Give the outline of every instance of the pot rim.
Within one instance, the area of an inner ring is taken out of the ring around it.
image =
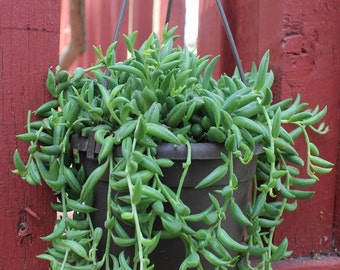
[[[199,143],[191,143],[191,160],[210,160],[221,159],[221,153],[228,153],[223,144],[207,142],[201,142]],[[101,145],[94,140],[93,135],[89,135],[89,137],[84,137],[78,134],[73,134],[71,137],[71,143],[72,147],[80,151],[87,152],[87,158],[94,158],[99,153]],[[167,158],[173,160],[186,160],[187,156],[187,149],[186,145],[174,145],[176,144],[162,142],[158,144],[157,151],[157,157],[162,158]],[[263,151],[262,146],[256,144],[254,151],[254,155],[260,155]],[[122,156],[121,148],[116,146],[113,150],[116,156]]]

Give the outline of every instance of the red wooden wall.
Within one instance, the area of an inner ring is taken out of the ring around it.
[[[321,154],[336,164],[339,138],[339,126],[340,82],[337,76],[340,68],[340,51],[338,50],[340,42],[340,28],[338,22],[340,11],[336,2],[322,1],[238,1],[236,21],[236,38],[245,69],[249,70],[252,60],[258,61],[267,49],[271,49],[271,66],[276,76],[274,88],[276,99],[289,97],[301,93],[303,99],[311,105],[328,106],[328,114],[325,119],[330,127],[330,133],[321,137],[316,135],[311,138],[319,145]],[[300,202],[297,211],[285,215],[285,222],[278,230],[276,236],[278,240],[287,235],[290,240],[289,248],[294,249],[294,256],[307,256],[311,253],[328,252],[339,247],[339,236],[338,227],[333,226],[339,224],[339,209],[334,206],[338,188],[336,188],[339,164],[338,164],[330,175],[321,177],[315,187],[316,195],[310,200]],[[252,35],[246,35],[252,28]]]
[[[16,134],[25,132],[24,127],[27,116],[27,110],[34,110],[45,100],[49,98],[45,89],[45,78],[49,67],[58,63],[59,16],[60,12],[59,1],[49,0],[44,1],[28,0],[14,0],[10,1],[0,1],[0,53],[1,57],[0,66],[0,129],[1,133],[0,150],[0,244],[0,270],[10,269],[17,270],[48,270],[48,264],[35,257],[46,249],[46,244],[41,241],[39,237],[48,234],[53,228],[54,214],[48,205],[54,196],[43,186],[31,187],[10,171],[14,168],[12,160],[13,152],[17,146],[23,154],[27,144],[18,142],[15,137]],[[18,238],[18,226],[21,222],[25,223],[31,233],[30,237]],[[39,219],[33,217],[24,210],[27,206],[38,214]]]
[[[299,203],[299,210],[285,215],[285,222],[277,231],[276,240],[288,235],[290,248],[294,250],[293,256],[308,256],[312,253],[328,252],[340,247],[340,220],[339,173],[339,127],[340,81],[337,75],[340,68],[340,27],[339,23],[340,9],[336,1],[312,0],[308,1],[232,0],[223,1],[245,71],[249,70],[251,61],[258,63],[266,49],[271,49],[271,67],[275,74],[275,99],[295,96],[297,92],[302,93],[302,97],[313,106],[317,104],[329,106],[326,120],[330,126],[330,132],[324,137],[312,136],[319,145],[322,155],[337,164],[332,174],[322,177],[315,188],[316,194],[311,200]],[[47,269],[47,265],[34,257],[47,247],[38,237],[47,233],[53,225],[53,214],[49,208],[49,201],[53,199],[51,194],[43,187],[30,187],[9,171],[13,169],[12,156],[15,147],[24,150],[26,144],[15,141],[15,134],[22,132],[28,108],[33,110],[48,97],[44,88],[46,72],[49,66],[57,64],[58,49],[62,50],[69,40],[70,34],[67,30],[67,0],[57,1],[14,0],[0,2],[0,51],[2,59],[0,63],[1,93],[1,132],[4,139],[0,144],[0,186],[2,194],[0,198],[0,242],[3,248],[0,254],[0,269]],[[101,44],[104,49],[111,43],[121,1],[102,0],[98,1],[85,0],[87,50],[72,66],[87,66],[97,60],[90,46]],[[215,74],[225,71],[230,75],[235,66],[214,1],[208,0],[200,0],[199,33],[197,44],[199,54],[222,55]],[[137,45],[148,36],[152,28],[152,0],[129,1],[130,14],[134,17],[129,19],[126,12],[121,33],[138,30],[139,34]],[[291,264],[283,263],[274,267],[276,269],[340,269],[337,260],[330,259],[307,262],[300,258]],[[182,36],[178,43],[183,44],[185,0],[174,1],[170,25],[180,25],[178,33]],[[26,222],[32,234],[31,239],[24,239],[21,243],[17,235],[17,225],[22,221]],[[164,23],[167,1],[160,1],[159,21],[160,29]],[[60,49],[58,46],[60,3],[62,3],[62,11]],[[29,207],[39,214],[40,220],[34,218],[24,211],[25,207]],[[125,52],[119,48],[119,59],[125,59]]]

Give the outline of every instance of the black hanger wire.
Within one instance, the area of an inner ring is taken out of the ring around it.
[[[166,16],[165,24],[169,23],[170,19],[171,12],[172,8],[172,0],[169,0],[168,3],[167,11]]]
[[[247,84],[245,77],[245,76],[239,55],[236,46],[230,27],[225,13],[224,9],[220,0],[216,0],[217,7],[221,17],[223,25],[225,29],[228,40],[237,66],[239,72],[243,83]],[[127,2],[127,0],[123,0],[121,6],[117,23],[114,34],[113,41],[114,42],[118,40],[119,35],[122,23],[126,8]],[[165,24],[169,23],[172,7],[172,0],[169,0],[167,10]]]
[[[245,76],[241,62],[236,46],[231,30],[228,23],[227,18],[220,0],[216,0],[216,3],[222,20],[230,46],[236,63],[236,65],[240,74],[241,79],[243,83],[247,85],[246,79]]]

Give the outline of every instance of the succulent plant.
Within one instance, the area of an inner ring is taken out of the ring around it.
[[[14,154],[15,172],[32,185],[47,184],[59,198],[58,203],[51,203],[52,209],[62,213],[60,218],[56,219],[54,231],[41,239],[53,243],[40,258],[49,260],[53,269],[153,269],[149,256],[157,247],[159,240],[164,237],[180,237],[186,246],[186,253],[180,269],[195,268],[202,269],[201,262],[203,258],[217,269],[227,269],[237,264],[238,269],[270,269],[272,263],[290,255],[286,238],[276,247],[273,242],[274,229],[282,223],[282,213],[295,210],[298,199],[309,199],[314,193],[301,187],[311,187],[318,179],[317,174],[330,173],[333,164],[320,157],[317,146],[310,141],[309,130],[323,135],[329,128],[321,121],[328,107],[321,109],[317,106],[312,109],[297,96],[274,103],[271,89],[274,79],[273,71],[268,71],[269,52],[265,53],[258,68],[254,64],[251,71],[246,74],[247,85],[242,82],[237,71],[231,77],[223,73],[218,79],[213,79],[213,71],[218,58],[200,57],[187,48],[173,47],[175,28],[169,29],[165,26],[161,39],[152,33],[139,49],[133,48],[137,32],[124,37],[130,57],[121,62],[116,62],[115,56],[116,42],[112,43],[104,53],[100,47],[93,47],[99,58],[96,64],[88,68],[76,68],[72,74],[58,68],[48,71],[46,85],[53,98],[39,107],[34,113],[40,119],[32,121],[30,111],[27,126],[27,133],[17,135],[18,139],[29,142],[27,163],[23,161],[17,149]],[[211,142],[223,145],[227,152],[221,154],[222,163],[201,179],[196,188],[203,189],[228,177],[222,188],[210,194],[211,206],[200,213],[194,213],[181,200],[182,187],[190,164],[191,145],[198,142],[203,143]],[[256,174],[253,180],[253,190],[247,211],[243,212],[234,200],[234,193],[238,188],[238,179],[234,172],[234,160],[238,159],[245,165],[253,159],[254,149],[259,146],[264,150],[258,157]],[[157,157],[158,146],[164,142],[186,146],[188,154],[177,190],[173,192],[162,180],[164,169],[173,165],[173,160]],[[97,157],[98,167],[88,176],[71,144],[71,139],[75,133],[87,138],[90,134],[101,147]],[[106,220],[103,227],[94,227],[90,213],[97,211],[93,206],[93,189],[108,169],[110,173],[107,200]],[[235,220],[244,226],[246,233],[242,243],[232,238],[221,226],[228,210]],[[110,245],[135,246],[135,257],[127,258],[123,252],[116,256],[110,253]],[[294,142],[300,134],[306,143],[306,161],[295,147]],[[204,222],[209,228],[197,230],[191,228],[188,222]],[[102,257],[98,256],[96,251],[100,241],[106,241],[106,248]],[[127,224],[133,228],[133,237],[126,232],[122,224]],[[258,266],[252,266],[251,256],[260,256]],[[154,229],[155,219],[161,220],[162,229]],[[120,147],[122,153],[120,157],[115,156],[113,150]],[[301,170],[305,170],[308,176],[304,178],[300,176]],[[171,206],[169,211],[164,208],[165,202]],[[102,240],[103,230],[107,238]],[[229,255],[232,250],[237,255]]]

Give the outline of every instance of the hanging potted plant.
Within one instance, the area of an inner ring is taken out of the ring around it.
[[[26,133],[17,135],[18,139],[29,142],[27,163],[23,161],[17,149],[14,154],[15,172],[32,185],[45,183],[55,192],[59,202],[50,204],[54,210],[62,213],[55,221],[54,231],[41,239],[51,242],[51,247],[39,257],[50,261],[52,269],[194,269],[230,269],[234,267],[270,269],[272,263],[290,255],[286,238],[276,247],[273,242],[274,229],[281,224],[283,211],[293,211],[297,206],[297,199],[309,199],[314,194],[299,187],[311,187],[318,179],[316,173],[330,173],[332,164],[319,156],[318,147],[310,141],[309,130],[322,134],[329,128],[323,123],[319,124],[326,113],[327,107],[310,109],[298,96],[273,103],[271,88],[274,78],[272,71],[268,71],[269,52],[265,53],[258,68],[254,64],[251,71],[245,75],[247,85],[241,80],[238,71],[231,77],[224,74],[217,80],[212,76],[218,56],[209,61],[209,56],[200,57],[186,48],[173,46],[175,28],[164,27],[161,40],[152,33],[139,49],[134,49],[135,33],[123,37],[131,57],[117,64],[115,57],[116,41],[104,53],[99,46],[94,48],[99,58],[96,64],[86,69],[78,68],[71,74],[58,68],[49,70],[46,85],[54,99],[40,106],[35,112],[41,119],[32,121],[29,113]],[[293,143],[300,134],[306,143],[306,160],[302,160]],[[301,169],[306,169],[308,178],[299,177]],[[252,257],[258,257],[257,266],[252,266]],[[169,243],[174,243],[175,249],[168,249]],[[237,229],[230,229],[235,224]]]

